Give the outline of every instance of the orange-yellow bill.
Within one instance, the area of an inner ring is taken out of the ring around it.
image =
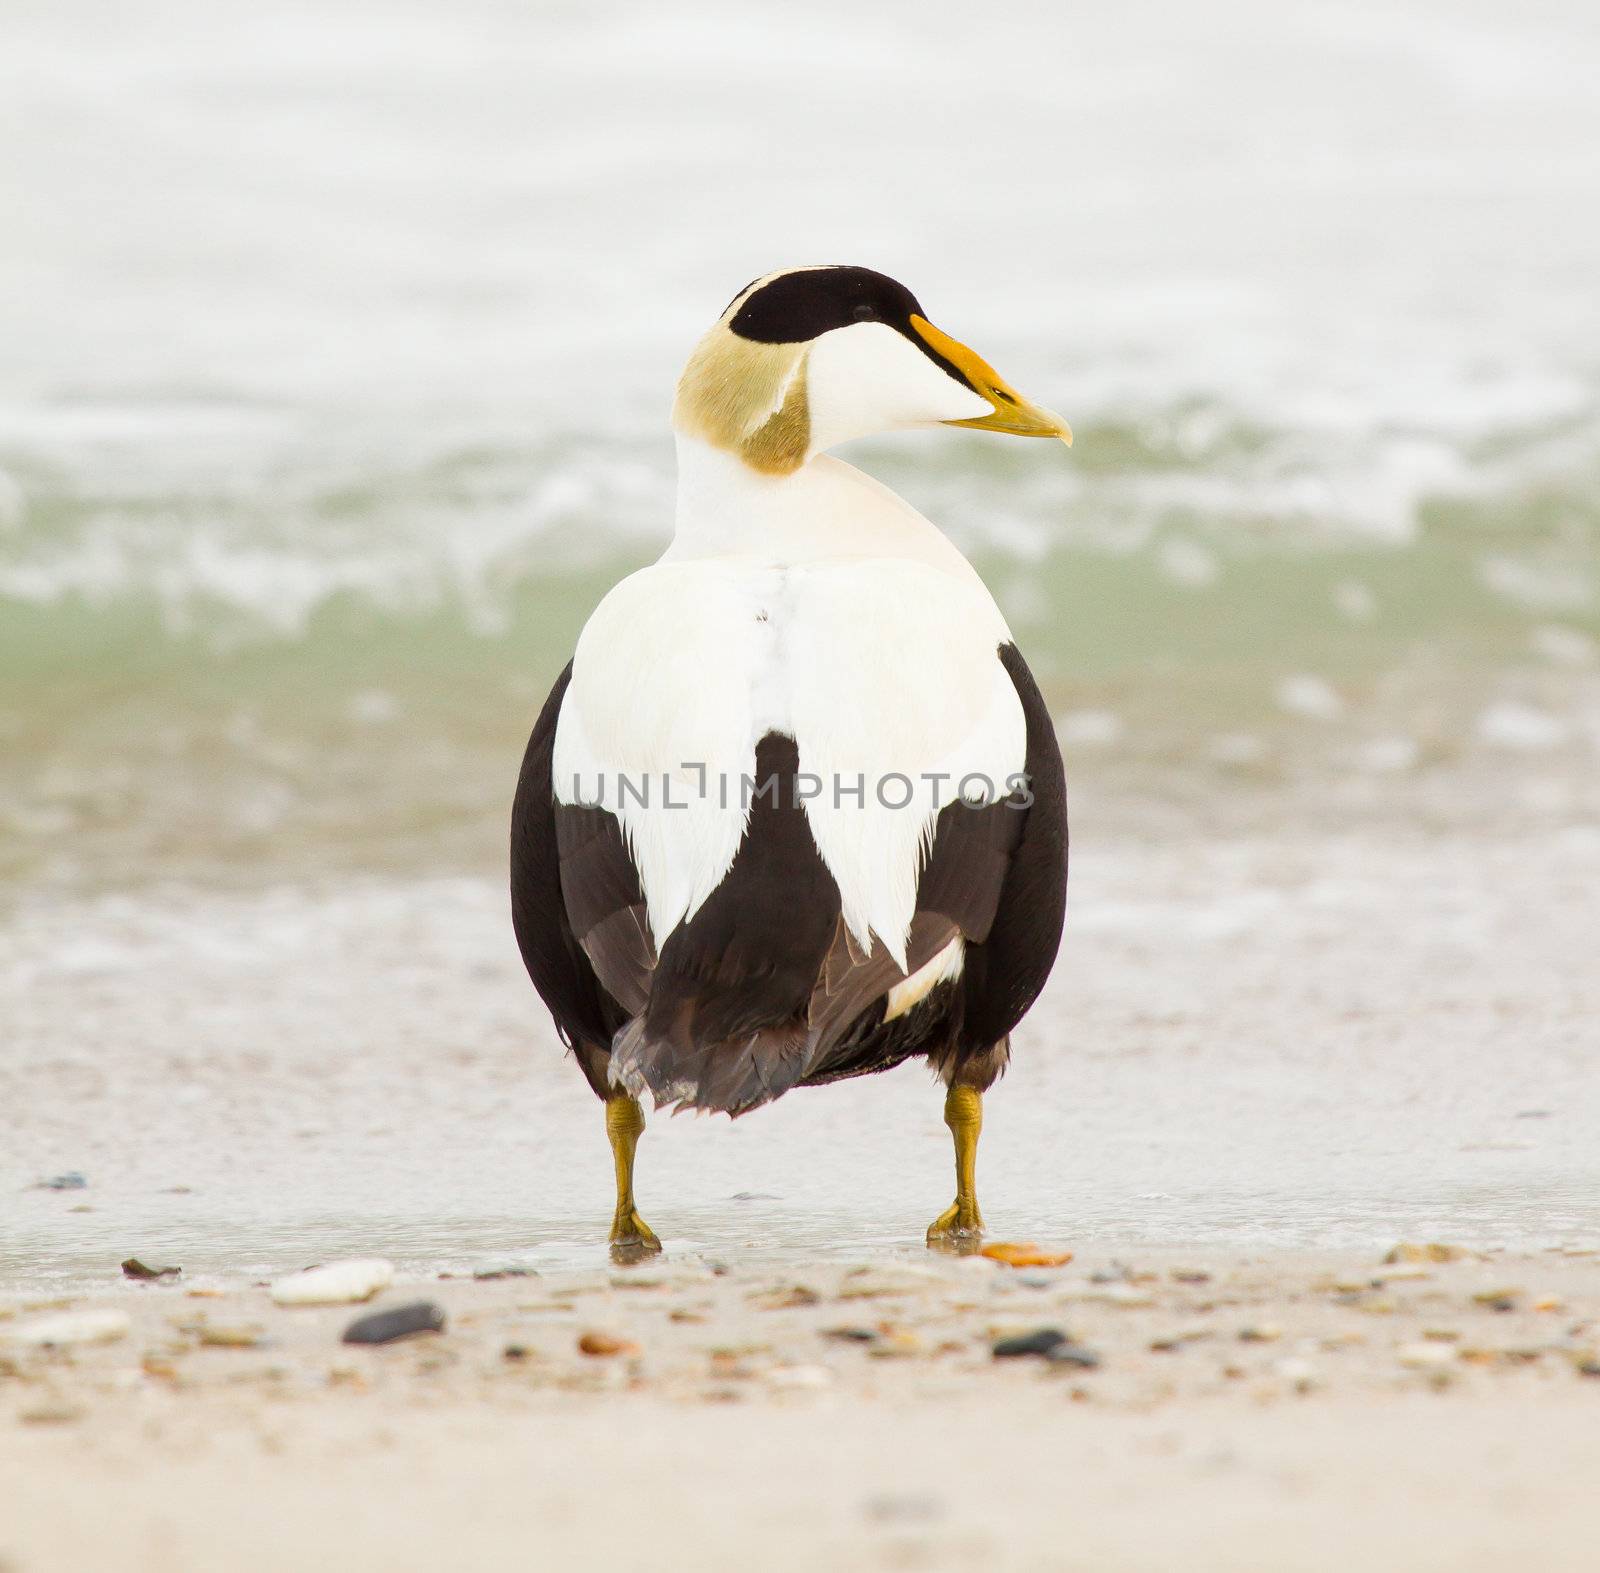
[[[918,314],[911,314],[910,326],[940,357],[955,367],[978,393],[989,400],[994,407],[993,413],[987,416],[949,421],[945,424],[1026,436],[1059,438],[1070,447],[1073,439],[1070,427],[1058,415],[1021,397],[993,368],[971,349],[944,333]]]

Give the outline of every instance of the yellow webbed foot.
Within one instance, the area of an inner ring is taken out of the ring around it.
[[[958,1200],[928,1227],[926,1241],[929,1248],[960,1254],[973,1254],[980,1248],[984,1233],[983,1219],[975,1203],[965,1204]]]
[[[662,1248],[659,1239],[639,1215],[636,1209],[630,1207],[626,1211],[618,1210],[609,1235],[611,1259],[618,1265],[634,1265],[660,1252]]]

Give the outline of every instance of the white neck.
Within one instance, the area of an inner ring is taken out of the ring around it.
[[[820,453],[786,476],[759,473],[733,454],[681,433],[677,437],[679,471],[674,539],[663,560],[729,558],[780,565],[832,558],[911,558],[972,579],[976,576],[959,552],[932,523],[882,484],[842,461]]]

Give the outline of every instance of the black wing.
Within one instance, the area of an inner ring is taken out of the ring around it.
[[[1027,808],[1023,813],[1002,805],[985,812],[1011,812],[1021,822],[988,932],[980,944],[968,946],[963,980],[962,1022],[957,1050],[962,1056],[975,1056],[1002,1045],[1042,991],[1058,954],[1064,922],[1068,867],[1068,823],[1064,765],[1050,715],[1033,675],[1015,645],[1007,643],[998,652],[1022,703],[1026,727]]]
[[[607,1067],[612,1036],[633,1014],[602,984],[579,938],[610,923],[629,923],[628,911],[644,906],[632,864],[625,854],[616,821],[603,811],[557,807],[553,798],[553,752],[557,721],[571,675],[570,661],[551,691],[530,737],[518,782],[511,824],[510,875],[513,927],[529,976],[552,1016],[562,1041],[572,1050],[597,1095],[611,1096]],[[582,878],[563,877],[563,864],[571,864]],[[567,887],[578,896],[569,911]]]

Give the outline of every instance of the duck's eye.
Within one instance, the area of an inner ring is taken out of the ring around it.
[[[855,321],[866,321],[873,320],[876,316],[875,308],[867,303],[860,303],[854,309],[852,314]]]

